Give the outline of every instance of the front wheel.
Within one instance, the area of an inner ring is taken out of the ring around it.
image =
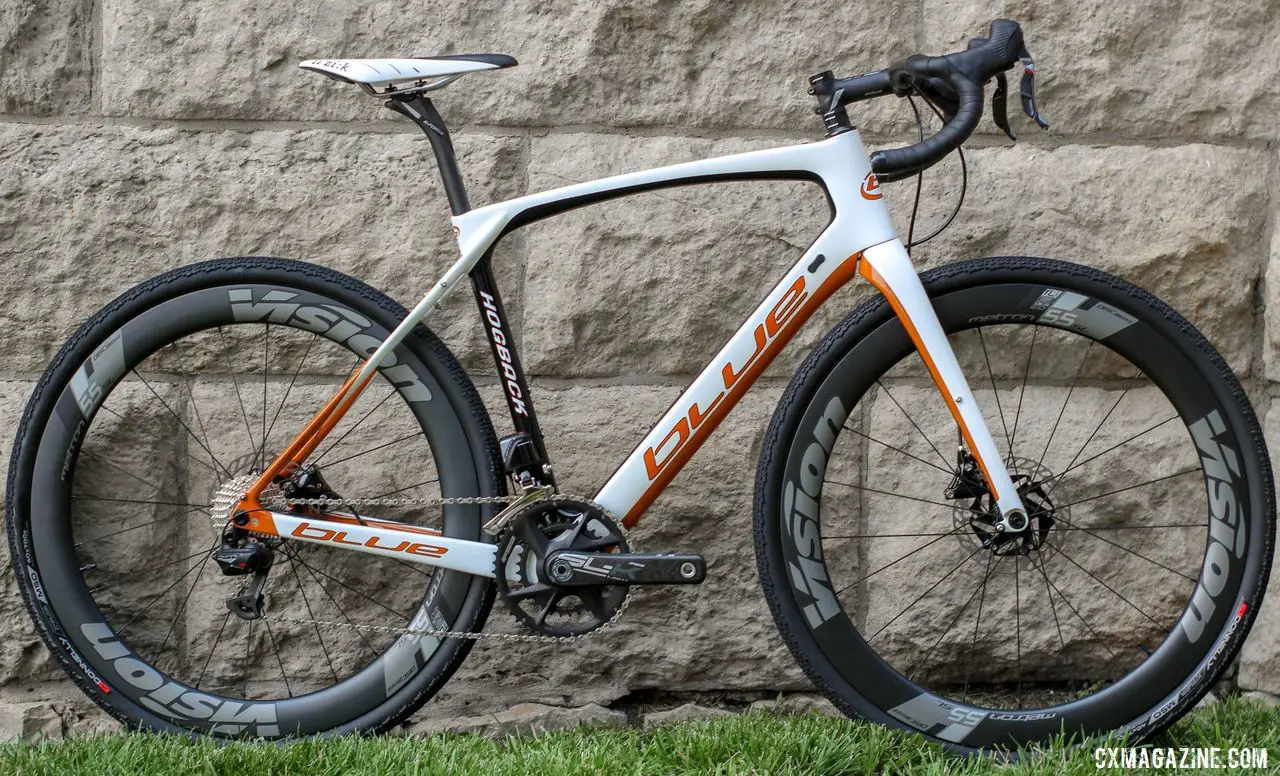
[[[756,480],[755,541],[763,587],[779,629],[808,676],[847,714],[902,728],[963,751],[1015,748],[1046,742],[1063,733],[1078,740],[1124,730],[1139,739],[1164,728],[1197,702],[1234,658],[1262,600],[1274,542],[1274,491],[1262,431],[1239,381],[1204,337],[1162,301],[1127,282],[1087,267],[1035,258],[992,258],[949,265],[924,274],[922,279],[1029,514],[1030,525],[1017,535],[999,532],[992,500],[911,340],[882,297],[868,301],[834,328],[801,366],[779,403],[765,438]]]
[[[269,258],[237,258],[183,267],[142,283],[108,305],[65,344],[40,380],[22,418],[9,472],[8,535],[13,567],[27,606],[51,651],[88,696],[131,727],[230,736],[276,737],[387,729],[421,706],[456,669],[473,642],[403,632],[413,630],[480,631],[493,597],[492,580],[391,558],[280,538],[249,538],[270,560],[257,610],[249,576],[224,576],[214,558],[235,500],[406,314],[403,307],[357,280],[310,264]],[[421,326],[408,336],[298,475],[281,484],[280,498],[341,497],[370,517],[389,517],[453,537],[478,541],[490,508],[466,504],[439,505],[442,498],[502,495],[493,430],[474,387],[444,345]]]

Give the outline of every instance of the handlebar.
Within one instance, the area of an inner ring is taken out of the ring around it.
[[[1003,72],[1021,60],[1025,66],[1023,92],[1024,109],[1043,125],[1035,111],[1032,61],[1018,22],[1000,18],[991,23],[988,37],[970,40],[967,50],[941,56],[914,55],[883,70],[838,80],[825,73],[810,80],[829,129],[834,121],[843,116],[843,107],[848,104],[891,94],[904,96],[916,90],[942,105],[946,122],[939,132],[921,142],[902,148],[877,151],[871,155],[872,169],[883,182],[910,176],[934,164],[964,143],[976,128],[983,115],[983,83],[998,74],[1003,85]]]

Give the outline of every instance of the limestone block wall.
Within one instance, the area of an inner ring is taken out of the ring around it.
[[[1272,3],[1126,2],[1107,4],[885,0],[878,3],[499,0],[465,3],[329,0],[302,6],[233,0],[213,4],[160,0],[18,0],[0,10],[0,460],[5,463],[19,413],[43,366],[73,329],[100,306],[146,276],[201,259],[232,254],[305,258],[356,275],[410,306],[453,258],[447,206],[424,138],[361,91],[295,69],[299,59],[494,51],[517,56],[519,68],[464,78],[436,100],[451,124],[472,201],[482,203],[611,173],[820,138],[805,90],[805,75],[828,68],[846,74],[877,68],[911,52],[954,50],[998,15],[1020,19],[1042,75],[1041,104],[1054,129],[1044,133],[1015,118],[1021,139],[1014,147],[986,120],[970,144],[968,196],[952,229],[916,253],[922,268],[982,255],[1028,254],[1080,261],[1119,274],[1168,300],[1211,338],[1242,377],[1272,439],[1280,432],[1280,280],[1280,243],[1274,239],[1280,129],[1280,7]],[[496,261],[561,483],[569,493],[591,494],[823,225],[827,213],[818,189],[801,184],[760,183],[664,191],[587,209],[529,227],[505,242]],[[871,292],[859,284],[833,298],[654,507],[634,539],[638,548],[702,550],[711,562],[712,579],[695,590],[641,592],[612,636],[565,649],[480,646],[426,713],[484,712],[522,702],[606,705],[650,693],[773,693],[809,687],[777,635],[758,587],[750,533],[751,490],[762,431],[792,371],[824,330]],[[34,635],[12,580],[0,578],[0,697],[27,700],[67,697],[68,685]],[[472,302],[458,297],[432,324],[475,376],[501,430],[508,426]],[[1240,686],[1280,695],[1280,596],[1272,595],[1239,664]],[[905,103],[882,99],[853,112],[869,146],[911,142],[915,130]],[[949,213],[959,186],[953,159],[927,175],[920,227],[929,230]],[[912,191],[899,183],[888,195],[904,230]]]

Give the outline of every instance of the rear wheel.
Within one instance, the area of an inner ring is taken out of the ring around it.
[[[492,580],[394,559],[280,539],[262,539],[274,557],[265,585],[266,616],[246,619],[228,607],[252,578],[224,576],[212,556],[237,497],[406,313],[394,301],[353,279],[309,264],[243,257],[184,267],[141,284],[102,310],[65,345],[41,379],[23,417],[9,474],[8,530],[13,564],[29,608],[53,653],[91,697],[130,726],[221,735],[276,737],[386,728],[404,718],[434,693],[458,666],[472,642],[398,633],[402,628],[481,630],[493,597]],[[438,504],[442,497],[501,496],[492,428],[474,388],[445,346],[421,326],[403,344],[307,464],[308,475],[275,495],[436,502],[434,506],[394,504],[356,507],[357,512],[417,524],[460,539],[479,540],[491,506]]]
[[[991,498],[911,340],[882,298],[867,302],[831,331],[801,367],[778,406],[764,443],[756,487],[756,547],[765,592],[781,632],[807,673],[846,713],[911,730],[963,750],[1026,746],[1066,734],[1088,737],[1124,729],[1141,738],[1169,724],[1201,698],[1234,657],[1261,601],[1274,543],[1274,493],[1263,436],[1245,394],[1224,361],[1194,328],[1162,302],[1129,283],[1088,268],[1040,259],[1003,258],[958,263],[921,276],[1030,515],[1030,527],[1014,536],[997,532]]]

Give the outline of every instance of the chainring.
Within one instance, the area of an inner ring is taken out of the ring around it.
[[[556,637],[576,636],[591,632],[611,622],[625,605],[629,591],[626,586],[614,585],[562,588],[545,581],[541,564],[550,552],[567,549],[589,552],[629,552],[630,548],[620,527],[601,507],[587,502],[558,498],[535,503],[514,519],[499,543],[495,573],[498,591],[504,603],[518,621],[536,633]]]

